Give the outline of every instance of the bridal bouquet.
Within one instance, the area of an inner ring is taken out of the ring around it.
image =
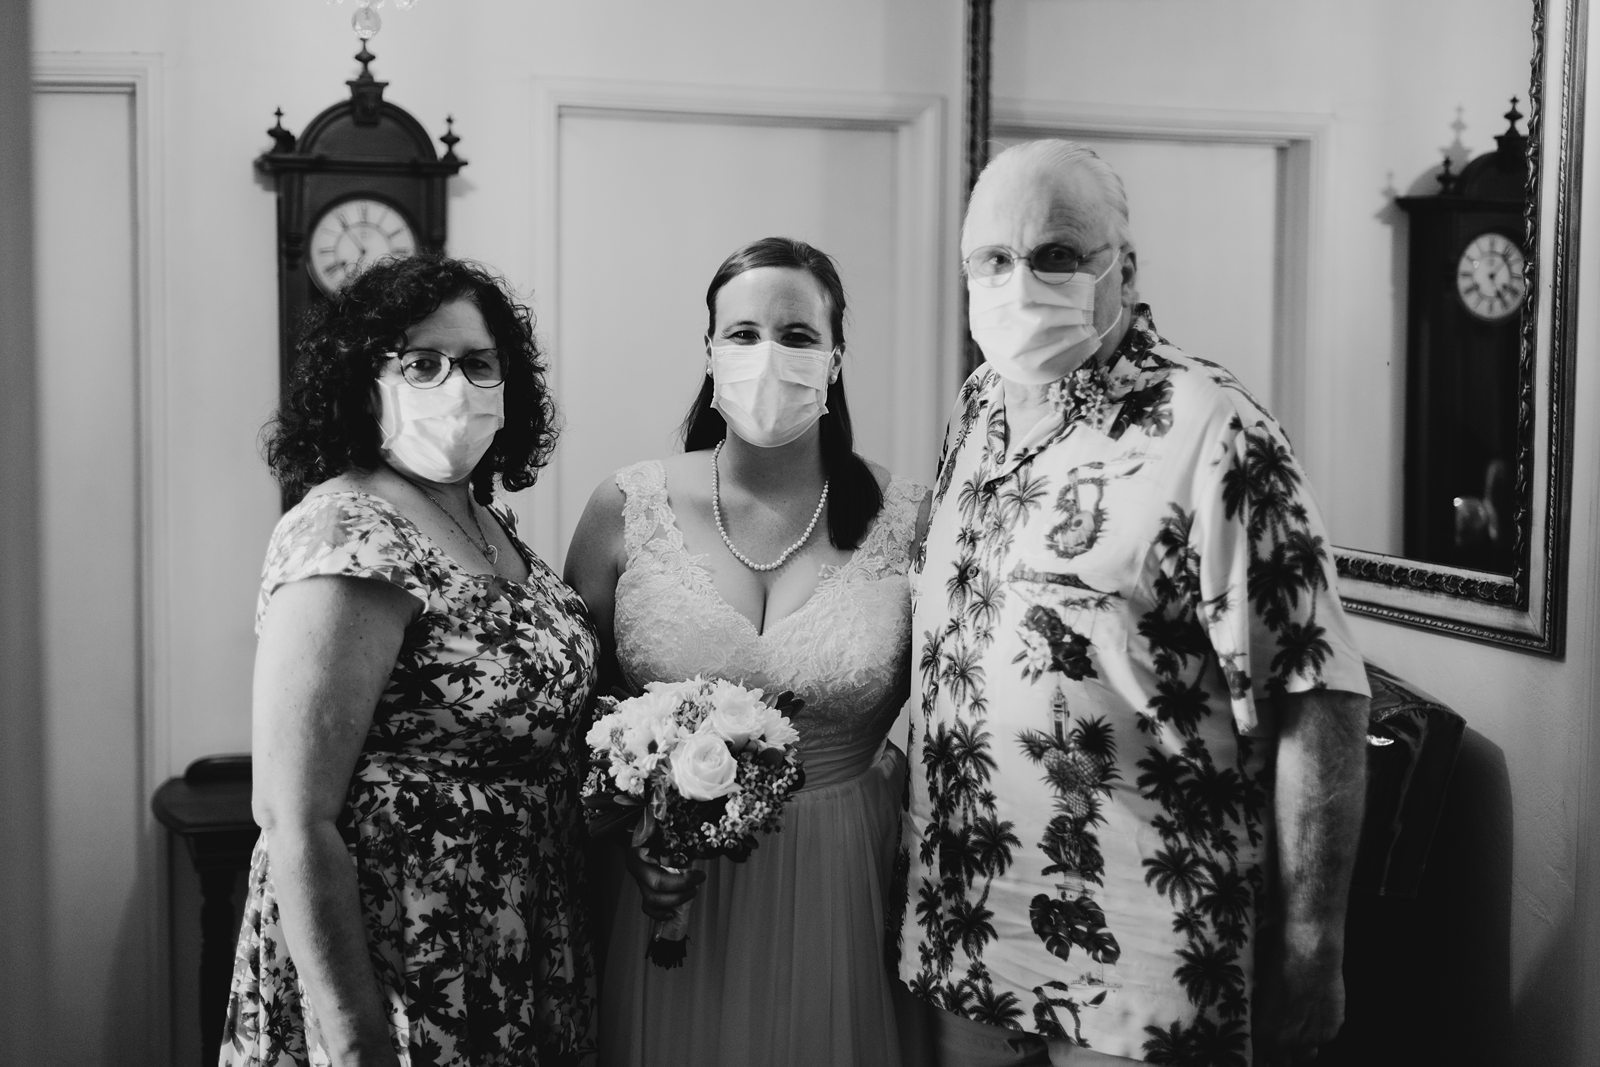
[[[586,735],[593,762],[581,791],[591,831],[598,834],[633,822],[632,844],[642,846],[672,871],[680,871],[691,859],[724,856],[742,862],[757,845],[757,834],[779,829],[785,803],[800,787],[805,777],[795,748],[799,736],[784,712],[797,710],[803,703],[787,692],[768,703],[760,691],[723,680],[696,677],[685,682],[650,682],[641,695],[624,699],[600,697],[601,715]],[[662,967],[678,967],[686,956],[688,901],[657,927],[646,956]]]

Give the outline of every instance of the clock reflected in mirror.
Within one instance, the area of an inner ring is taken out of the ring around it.
[[[1475,236],[1462,253],[1457,270],[1457,292],[1469,313],[1488,321],[1497,321],[1508,317],[1520,308],[1528,292],[1525,257],[1517,243],[1502,233],[1490,232]]]
[[[1530,290],[1524,209],[1527,183],[1527,141],[1517,125],[1522,116],[1513,99],[1506,131],[1496,137],[1497,149],[1480,155],[1453,174],[1448,154],[1438,173],[1436,193],[1396,198],[1408,217],[1405,485],[1403,511],[1404,555],[1409,559],[1505,575],[1515,570],[1516,532],[1513,513],[1518,440],[1517,405],[1521,318]]]
[[[331,204],[317,219],[312,230],[306,265],[311,276],[323,293],[330,295],[378,259],[412,254],[418,249],[414,229],[399,210],[379,200],[368,197],[351,197]]]

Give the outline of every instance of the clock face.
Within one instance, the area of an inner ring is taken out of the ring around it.
[[[313,226],[308,248],[307,270],[324,293],[332,293],[377,259],[387,255],[408,255],[416,252],[416,240],[410,225],[398,210],[381,201],[365,197],[351,197],[335,203],[322,213]]]
[[[1520,308],[1528,293],[1525,257],[1516,242],[1498,232],[1485,232],[1473,238],[1462,253],[1457,265],[1457,292],[1467,310],[1478,318],[1488,321],[1498,321],[1507,318]]]

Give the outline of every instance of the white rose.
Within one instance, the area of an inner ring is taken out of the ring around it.
[[[729,794],[737,788],[736,781],[737,763],[724,740],[714,734],[699,733],[685,739],[670,755],[670,768],[674,784],[681,794],[689,799],[710,800]]]
[[[736,750],[743,748],[751,738],[761,736],[770,710],[760,701],[760,690],[752,691],[728,682],[718,681],[710,694],[711,710],[698,729],[701,733],[710,732],[722,738]]]
[[[624,716],[614,711],[600,718],[592,725],[586,736],[586,742],[591,751],[598,753],[610,753],[613,743],[612,732],[622,726]]]

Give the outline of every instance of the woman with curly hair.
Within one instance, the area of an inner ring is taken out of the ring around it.
[[[378,263],[308,317],[292,384],[270,429],[267,458],[292,506],[279,522],[268,547],[258,607],[253,703],[254,812],[262,830],[253,858],[221,1058],[223,1065],[448,1065],[581,1063],[593,1057],[594,973],[578,906],[585,895],[578,866],[579,714],[593,687],[598,641],[581,601],[518,537],[512,511],[494,500],[494,479],[509,491],[529,486],[554,445],[554,414],[528,312],[483,268],[434,255]]]

